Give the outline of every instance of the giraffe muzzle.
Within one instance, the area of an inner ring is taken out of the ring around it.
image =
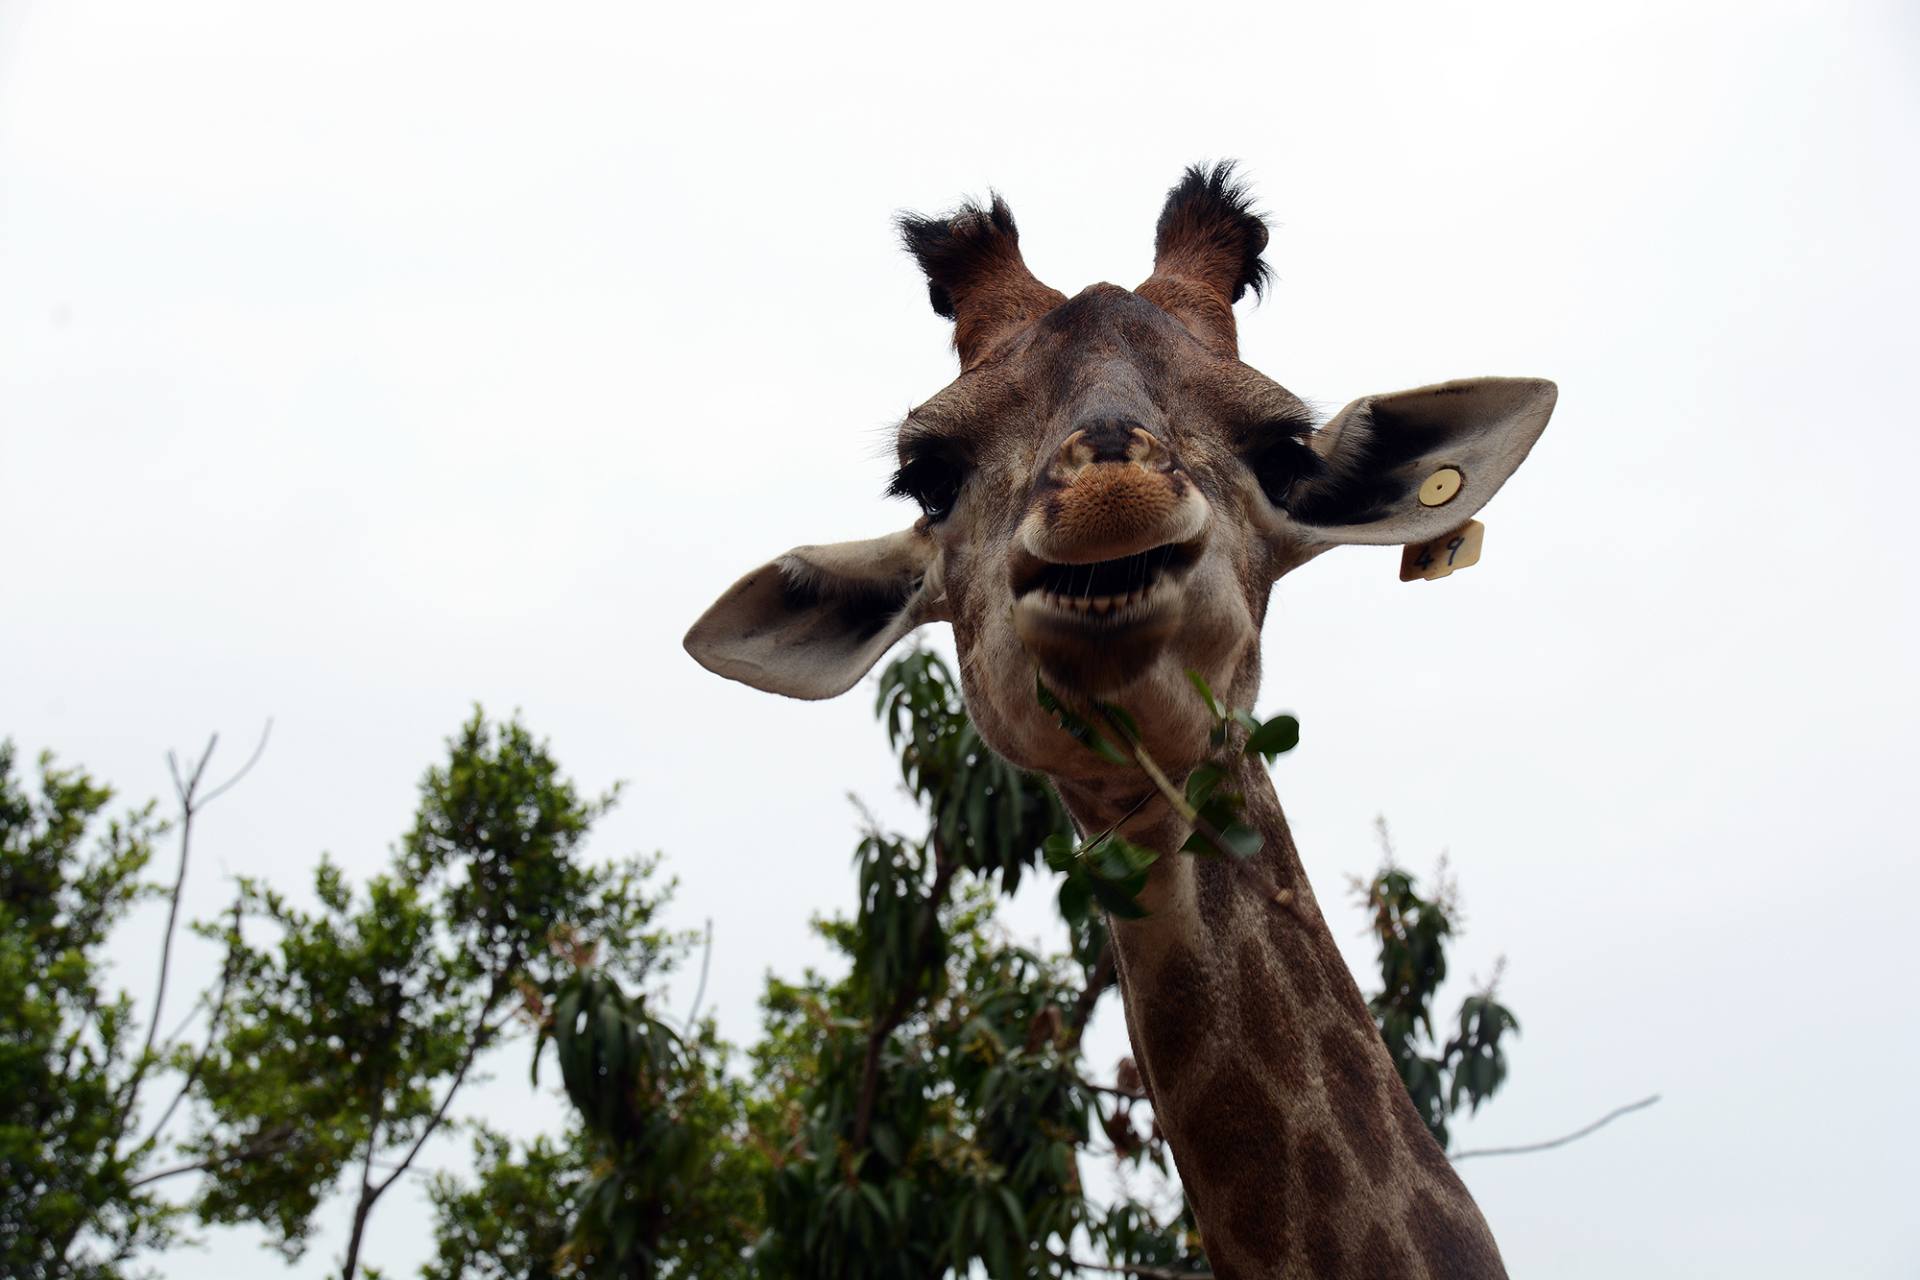
[[[1118,560],[1169,545],[1185,545],[1203,538],[1211,519],[1211,507],[1185,472],[1156,439],[1137,427],[1132,439],[1144,443],[1120,460],[1088,461],[1082,431],[1071,435],[1036,487],[1034,498],[1019,528],[1017,542],[1033,559],[1054,564],[1081,565]]]

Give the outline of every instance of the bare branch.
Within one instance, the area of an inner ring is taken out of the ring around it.
[[[169,911],[163,939],[154,1005],[142,1052],[143,1060],[154,1046],[169,976],[171,953],[189,860],[192,821],[200,811],[243,779],[262,756],[274,722],[269,717],[253,753],[235,774],[203,796],[199,789],[218,742],[218,733],[212,734],[205,750],[195,763],[191,775],[183,781],[175,754],[168,752],[168,760],[181,810],[180,856],[174,884],[169,897]],[[141,1068],[137,1067],[133,1085],[136,1092]]]
[[[197,806],[203,808],[228,791],[246,776],[256,765],[264,753],[273,725],[273,720],[270,716],[265,722],[262,733],[254,750],[242,767],[226,780],[198,799]]]
[[[1090,1091],[1132,1101],[1152,1103],[1153,1099],[1146,1091],[1123,1088],[1118,1085],[1105,1085],[1080,1077],[1076,1077],[1079,1084]]]
[[[343,1280],[352,1280],[357,1272],[359,1254],[368,1217],[385,1184],[376,1189],[372,1184],[372,1172],[381,1128],[384,1123],[384,1092],[376,1097],[365,1151],[361,1166],[360,1190],[352,1222],[352,1226],[342,1271]]]
[[[1649,1107],[1660,1101],[1661,1095],[1655,1094],[1629,1104],[1618,1107],[1582,1128],[1558,1138],[1542,1142],[1522,1145],[1472,1149],[1451,1154],[1450,1159],[1456,1161],[1481,1156],[1520,1154],[1536,1152],[1563,1146],[1588,1135],[1626,1114]]]
[[[693,1002],[686,1017],[685,1026],[690,1036],[695,1028],[697,1012],[704,997],[708,981],[713,944],[713,921],[710,916],[706,922],[705,937],[700,974]]]
[[[194,1161],[153,1171],[131,1179],[127,1185],[136,1188],[188,1173],[213,1170],[237,1163],[262,1159],[284,1150],[293,1140],[296,1130],[290,1125],[283,1125],[274,1130],[259,1134],[235,1148]]]
[[[425,1144],[441,1126],[455,1097],[480,1053],[492,1045],[497,1027],[488,1025],[488,1016],[507,993],[507,982],[504,975],[497,975],[480,1012],[460,1064],[433,1114],[404,1155],[386,1178],[373,1186],[366,1202],[369,1208],[396,1181],[406,1173]],[[504,1019],[498,1026],[507,1025]]]
[[[142,1047],[122,1091],[116,1126],[133,1115],[140,1089],[154,1056],[170,975],[171,959],[190,856],[193,820],[201,808],[237,783],[257,762],[265,748],[272,723],[270,718],[252,755],[237,773],[203,797],[199,790],[218,741],[218,733],[211,734],[206,748],[193,764],[191,773],[183,777],[178,756],[170,750],[166,758],[181,812],[180,851],[175,879],[168,897],[168,911],[162,941],[154,999]]]
[[[180,854],[174,883],[170,893],[167,921],[163,936],[155,996],[143,1047],[129,1084],[127,1107],[129,1111],[159,1029],[169,975],[171,954],[190,855],[192,824],[196,811],[195,794],[218,740],[218,733],[211,735],[206,749],[196,763],[189,778],[183,781],[174,755],[169,751],[168,760],[181,810]]]
[[[1072,1266],[1085,1269],[1135,1277],[1141,1280],[1206,1280],[1214,1274],[1210,1271],[1186,1271],[1169,1268],[1139,1265],[1102,1263],[1065,1255],[1054,1255]]]
[[[205,1159],[165,1168],[130,1179],[127,1185],[131,1188],[139,1188],[158,1181],[184,1174],[206,1170],[212,1166],[213,1161]]]
[[[226,1007],[236,967],[231,950],[222,971],[221,983],[211,1006],[205,1041],[185,1075],[180,1087],[146,1138],[135,1148],[135,1159],[151,1150],[161,1136],[174,1113],[188,1095],[213,1048]],[[243,899],[236,897],[232,910],[236,932],[239,927]]]

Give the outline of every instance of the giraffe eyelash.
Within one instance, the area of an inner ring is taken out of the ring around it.
[[[948,448],[933,447],[921,449],[907,459],[894,474],[886,490],[888,496],[910,498],[919,504],[928,521],[937,523],[950,514],[966,478],[966,468],[962,459]]]

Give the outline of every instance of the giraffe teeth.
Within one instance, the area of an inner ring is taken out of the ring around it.
[[[1050,611],[1089,618],[1116,619],[1144,607],[1157,591],[1158,583],[1149,583],[1130,591],[1104,595],[1073,595],[1070,589],[1043,589],[1036,593],[1036,602]]]

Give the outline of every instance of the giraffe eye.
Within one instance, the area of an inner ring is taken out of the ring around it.
[[[950,450],[936,447],[920,450],[906,460],[894,475],[887,489],[889,496],[908,497],[917,502],[930,522],[937,523],[946,518],[956,502],[966,477],[966,469],[962,460]]]
[[[1324,470],[1324,463],[1302,437],[1311,431],[1311,423],[1278,422],[1265,426],[1243,454],[1244,462],[1253,472],[1267,498],[1276,506],[1284,507],[1296,482],[1313,479]]]

